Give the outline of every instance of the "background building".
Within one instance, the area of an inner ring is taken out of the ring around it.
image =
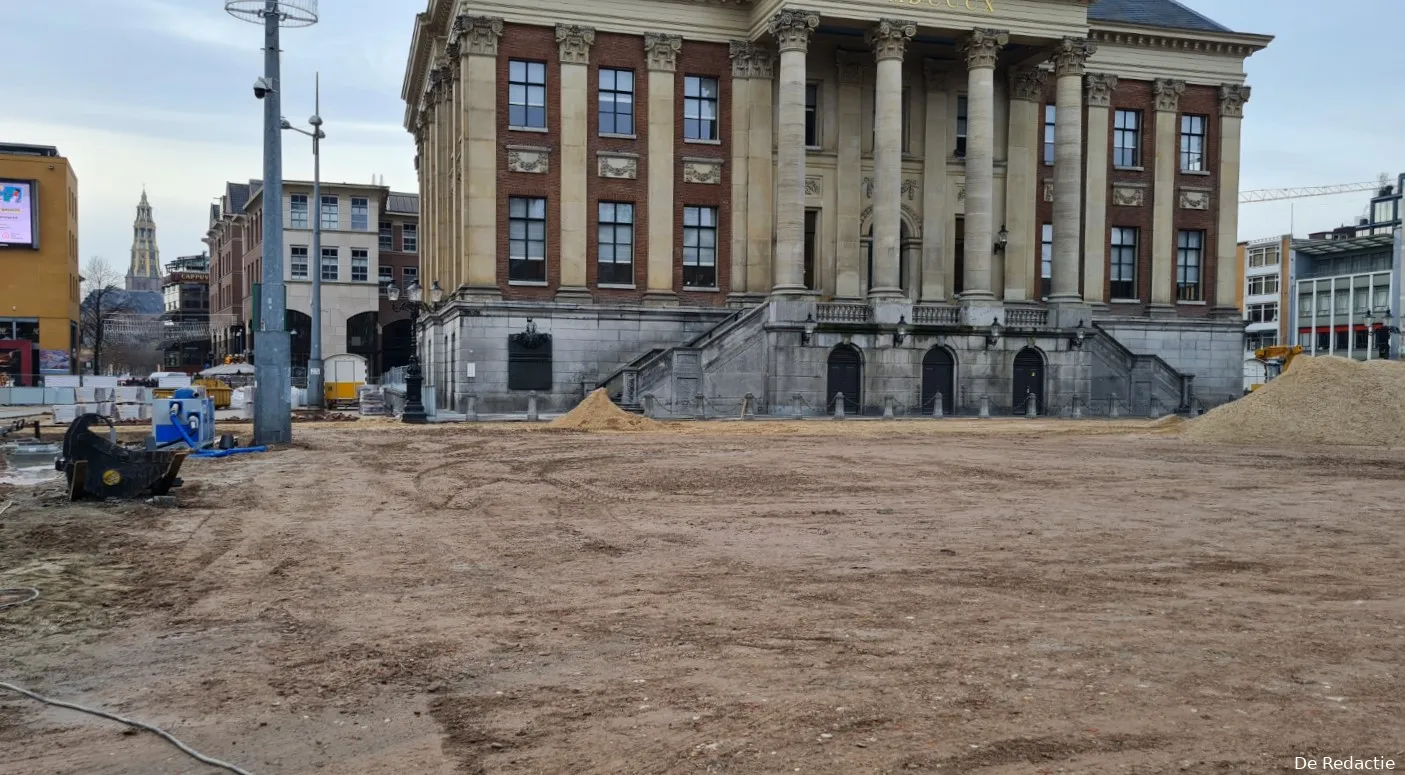
[[[126,278],[126,290],[160,293],[162,286],[161,264],[153,212],[144,189],[141,196],[133,226],[133,242],[130,253],[130,263]]]
[[[163,280],[162,289],[164,308],[161,318],[162,328],[163,369],[169,371],[197,372],[213,364],[209,321],[210,317],[210,260],[207,254],[179,257],[167,265],[167,273]]]
[[[1291,342],[1288,309],[1287,259],[1292,255],[1292,239],[1289,235],[1239,244],[1239,260],[1242,267],[1241,287],[1245,326],[1244,349],[1244,389],[1265,382],[1267,365],[1256,357],[1256,351],[1261,348]]]
[[[0,299],[6,300],[0,311],[0,368],[23,382],[32,382],[39,372],[74,373],[78,362],[79,296],[80,292],[77,179],[69,162],[55,147],[0,143]]]
[[[1401,303],[1400,285],[1401,259],[1400,232],[1397,228],[1393,234],[1372,234],[1347,238],[1295,241],[1290,272],[1293,303],[1291,329],[1307,354],[1340,356],[1367,360],[1379,357],[1374,334],[1378,324],[1398,328]],[[1398,357],[1398,345],[1391,345],[1391,357]]]
[[[252,340],[247,327],[245,300],[252,292],[250,284],[253,279],[244,274],[246,227],[244,208],[248,201],[250,184],[229,182],[217,202],[211,205],[209,225],[205,239],[211,259],[210,304],[210,322],[213,356],[221,362],[228,356],[242,356]]]
[[[622,0],[610,6],[567,0],[546,11],[516,3],[431,0],[417,21],[405,78],[406,127],[416,136],[421,183],[423,285],[442,284],[449,300],[425,319],[424,355],[441,406],[475,395],[484,409],[522,408],[530,388],[561,409],[597,383],[690,404],[695,392],[736,401],[751,392],[761,406],[829,406],[839,391],[852,406],[875,410],[887,400],[928,412],[938,392],[949,410],[974,411],[984,398],[1004,412],[1020,408],[1031,393],[1045,409],[1067,410],[1077,397],[1089,405],[1188,406],[1191,393],[1210,406],[1241,394],[1243,331],[1235,257],[1241,119],[1247,98],[1243,61],[1271,39],[1232,31],[1169,0],[996,4],[870,4]]]
[[[402,288],[408,288],[410,284],[417,282],[420,262],[418,244],[419,194],[390,192],[378,224],[379,254],[378,277],[380,289],[379,319],[381,327],[381,358],[378,371],[370,372],[376,374],[406,364],[413,348],[413,333],[407,312],[394,310],[386,294],[387,287],[393,282]]]

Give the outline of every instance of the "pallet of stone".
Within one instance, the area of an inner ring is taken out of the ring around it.
[[[387,414],[383,391],[379,386],[363,385],[358,390],[359,413],[363,416],[383,416]]]

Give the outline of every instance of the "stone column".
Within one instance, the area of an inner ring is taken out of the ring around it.
[[[648,140],[647,144],[648,246],[646,303],[666,304],[674,302],[675,204],[675,89],[677,56],[683,43],[680,36],[652,33],[645,33],[645,48],[648,73]]]
[[[1238,298],[1239,282],[1235,258],[1237,251],[1237,224],[1240,166],[1241,127],[1244,103],[1248,101],[1251,91],[1247,85],[1225,84],[1219,88],[1219,104],[1221,121],[1219,155],[1219,200],[1217,228],[1215,313],[1222,316],[1239,318]]]
[[[453,144],[452,119],[453,101],[451,72],[447,62],[440,64],[441,75],[440,104],[436,111],[436,122],[439,134],[437,163],[438,169],[438,182],[435,223],[436,236],[435,274],[420,277],[421,286],[427,290],[431,283],[437,280],[441,282],[441,286],[448,280],[447,273],[454,259],[452,251],[452,228],[451,207],[453,195]]]
[[[1037,231],[1036,200],[1039,187],[1039,172],[1042,126],[1041,109],[1048,72],[1035,68],[1025,68],[1012,73],[1010,79],[1009,138],[1006,185],[1006,226],[1009,236],[1004,255],[1004,297],[1006,301],[1023,301],[1033,298],[1033,279],[1040,243]]]
[[[454,23],[462,30],[461,51],[465,55],[464,146],[462,166],[464,170],[466,240],[468,293],[478,296],[494,297],[498,295],[496,258],[498,251],[496,241],[497,205],[497,53],[505,22],[499,17],[459,16]]]
[[[582,302],[590,299],[587,283],[587,239],[589,224],[587,183],[588,175],[587,141],[589,134],[589,105],[591,97],[588,84],[590,49],[595,39],[595,29],[585,26],[558,24],[556,28],[560,67],[560,152],[557,167],[560,172],[560,283],[557,300]]]
[[[1110,120],[1109,115],[1112,94],[1118,83],[1118,76],[1099,73],[1088,73],[1085,79],[1088,109],[1087,120],[1087,150],[1085,191],[1084,272],[1084,299],[1095,304],[1106,304],[1106,278],[1108,233],[1107,212]]]
[[[861,164],[862,88],[868,57],[861,53],[840,51],[837,55],[837,100],[836,239],[836,278],[835,293],[838,298],[859,299],[863,287],[866,264],[863,256],[861,228],[862,210],[862,169]]]
[[[776,57],[770,49],[759,47],[753,51],[749,89],[751,97],[749,129],[747,138],[748,156],[747,279],[746,289],[750,297],[758,297],[770,292],[774,249],[775,196],[774,183],[775,177],[773,131],[773,83]]]
[[[874,276],[869,298],[895,298],[903,296],[900,283],[902,152],[902,76],[903,56],[907,41],[916,34],[915,22],[884,18],[865,35],[877,62],[875,97],[873,224]]]
[[[426,277],[431,272],[437,272],[439,257],[438,246],[437,216],[440,192],[442,188],[442,170],[439,150],[442,140],[439,128],[439,93],[442,88],[437,70],[430,70],[430,88],[426,98],[427,104],[428,137],[427,174],[428,185],[420,216],[422,234],[419,248],[421,256],[420,272]],[[320,256],[309,256],[310,271],[320,269]],[[312,203],[310,218],[318,218],[318,203]]]
[[[446,107],[448,113],[449,141],[447,174],[449,179],[449,195],[446,205],[446,220],[448,224],[448,254],[438,277],[448,296],[453,294],[459,286],[460,267],[463,247],[460,241],[461,229],[459,203],[464,182],[459,173],[459,165],[463,127],[461,122],[463,94],[464,90],[461,82],[460,49],[459,40],[451,38],[446,50],[446,78],[450,85],[450,99]]]
[[[1000,52],[1009,39],[1008,31],[978,28],[967,35],[961,43],[968,69],[968,132],[966,154],[966,175],[963,301],[995,301],[992,285],[993,219],[994,176],[993,171],[994,141],[994,69]]]
[[[1156,79],[1153,84],[1156,115],[1155,128],[1155,158],[1153,200],[1152,259],[1152,283],[1151,314],[1174,314],[1174,279],[1177,236],[1174,229],[1175,197],[1175,184],[1178,154],[1177,114],[1179,97],[1185,90],[1185,81],[1165,79]]]
[[[771,293],[778,295],[798,295],[807,292],[804,283],[804,232],[806,147],[804,142],[806,75],[806,56],[810,34],[818,25],[819,17],[816,13],[787,9],[780,10],[769,22],[769,30],[775,36],[780,54],[779,101],[776,173],[776,207],[774,281]]]
[[[1083,172],[1082,145],[1083,79],[1086,61],[1096,50],[1096,45],[1084,39],[1065,37],[1056,47],[1053,59],[1056,78],[1055,180],[1053,229],[1054,233],[1051,304],[1078,304],[1083,300],[1079,290],[1079,267],[1082,224]]]
[[[925,153],[923,189],[923,208],[921,285],[919,299],[924,302],[940,303],[946,300],[945,274],[948,262],[945,247],[945,235],[949,209],[947,171],[947,157],[951,145],[949,139],[950,115],[948,98],[949,74],[946,63],[929,59],[924,61],[924,73],[926,90]]]
[[[749,41],[730,41],[730,56],[732,64],[732,86],[730,98],[732,109],[732,136],[731,172],[732,176],[731,205],[731,297],[744,299],[746,289],[748,229],[748,138],[750,113],[750,91],[752,62],[757,46]]]

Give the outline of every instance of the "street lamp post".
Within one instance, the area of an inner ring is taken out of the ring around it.
[[[314,161],[313,221],[312,258],[314,268],[312,275],[311,323],[309,357],[307,368],[309,405],[314,408],[322,408],[324,404],[323,376],[321,346],[321,292],[322,272],[321,239],[320,148],[320,140],[327,136],[321,129],[323,122],[320,116],[320,73],[316,76],[314,113],[307,122],[314,128],[310,132],[294,126],[285,118],[281,119],[281,129],[298,132],[311,138]]]
[[[401,290],[392,282],[387,288],[387,295],[394,310],[410,312],[413,336],[412,349],[406,368],[406,404],[401,420],[406,423],[419,424],[427,422],[427,416],[423,403],[422,390],[423,376],[419,356],[419,334],[418,319],[422,311],[432,311],[442,300],[443,290],[436,279],[431,286],[429,303],[422,302],[422,290],[416,280],[405,290],[406,300],[400,300]]]

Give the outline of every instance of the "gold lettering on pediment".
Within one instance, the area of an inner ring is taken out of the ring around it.
[[[933,7],[944,7],[954,10],[964,9],[975,12],[983,11],[987,13],[995,13],[994,0],[888,0],[890,4],[897,4],[913,6],[920,5],[927,5]]]

